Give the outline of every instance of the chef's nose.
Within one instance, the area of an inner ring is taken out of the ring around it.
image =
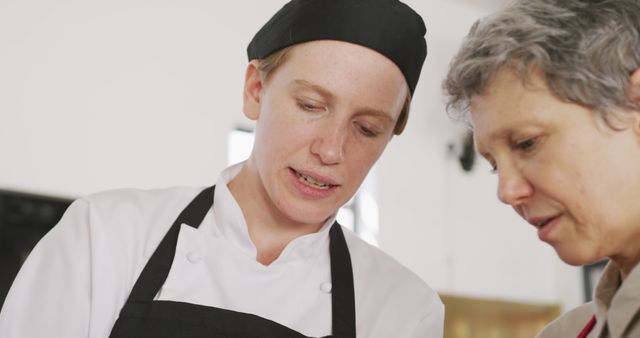
[[[332,164],[338,164],[344,160],[345,148],[347,140],[347,129],[337,126],[329,126],[317,135],[313,141],[311,147],[311,152],[318,157],[323,164],[331,165]]]

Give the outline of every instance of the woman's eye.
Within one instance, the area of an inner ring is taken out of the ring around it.
[[[516,148],[522,151],[527,152],[532,150],[535,146],[537,142],[537,138],[533,137],[520,142],[517,142],[515,145]]]

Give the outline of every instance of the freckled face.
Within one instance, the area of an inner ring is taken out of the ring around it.
[[[245,114],[256,121],[256,138],[252,155],[247,163],[258,176],[256,190],[263,194],[273,210],[291,221],[308,224],[321,224],[351,198],[392,137],[394,127],[408,93],[406,82],[398,67],[383,55],[362,46],[339,41],[316,41],[298,45],[291,50],[286,61],[264,83],[248,74],[247,83],[249,95],[245,95]]]
[[[540,75],[533,73],[527,86],[509,70],[502,70],[492,82],[485,93],[472,101],[471,116],[478,150],[495,168],[499,179],[498,196],[501,201],[512,206],[519,215],[537,227],[540,239],[552,245],[562,260],[570,264],[585,264],[607,257],[634,255],[640,235],[640,139],[636,128],[631,127],[621,131],[612,131],[589,109],[578,105],[560,101],[550,91]]]

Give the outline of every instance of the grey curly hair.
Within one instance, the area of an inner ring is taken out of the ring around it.
[[[447,110],[451,118],[469,122],[469,108],[471,99],[484,93],[494,76],[502,69],[510,68],[526,83],[533,70],[540,71],[550,89],[561,100],[586,106],[599,114],[610,127],[616,129],[616,122],[624,118],[622,111],[640,111],[640,105],[628,96],[629,76],[640,64],[640,0],[520,0],[514,2],[503,10],[478,21],[472,27],[461,48],[451,63],[443,88],[448,97]]]

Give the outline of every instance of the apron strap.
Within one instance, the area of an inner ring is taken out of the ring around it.
[[[332,226],[329,233],[330,239],[330,256],[332,283],[332,305],[333,337],[356,337],[356,324],[354,286],[352,266],[350,254],[341,227],[336,221]]]
[[[129,302],[146,301],[152,301],[166,280],[168,276],[174,257],[180,228],[182,224],[187,224],[197,229],[213,204],[215,185],[201,191],[179,215],[149,260],[141,273],[132,290],[129,297]]]

